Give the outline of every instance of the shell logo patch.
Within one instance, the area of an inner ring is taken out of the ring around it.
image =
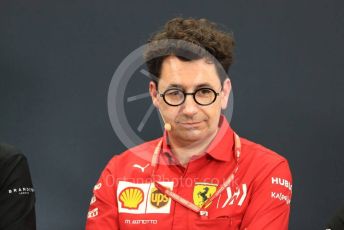
[[[216,192],[217,186],[216,184],[202,183],[195,183],[195,185],[193,191],[193,200],[194,204],[198,206],[198,207],[202,207],[203,205],[206,201],[208,199]],[[207,206],[208,207],[210,204]]]
[[[158,190],[157,188],[153,188],[150,194],[150,203],[155,207],[160,208],[166,205],[168,202],[170,198],[165,195]]]
[[[140,188],[134,187],[128,187],[121,192],[119,196],[119,201],[120,199],[123,208],[132,209],[138,209],[139,206],[142,202],[144,198],[144,194],[142,190]]]

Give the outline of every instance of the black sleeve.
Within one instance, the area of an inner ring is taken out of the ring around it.
[[[35,201],[35,195],[32,183],[28,165],[26,157],[13,147],[5,144],[0,144],[0,230],[36,230],[35,209],[34,210]]]
[[[337,230],[344,230],[344,206],[341,207],[341,208],[337,210],[336,214],[333,216],[331,220],[328,224],[326,229]]]

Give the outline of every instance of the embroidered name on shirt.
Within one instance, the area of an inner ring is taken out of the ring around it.
[[[127,224],[156,224],[159,222],[156,220],[133,220],[128,219],[124,220],[124,223]]]
[[[14,194],[23,195],[27,195],[34,192],[35,190],[33,188],[25,187],[20,187],[18,188],[9,189],[8,191],[8,194]]]

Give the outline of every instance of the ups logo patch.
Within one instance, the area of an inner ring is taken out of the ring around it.
[[[157,188],[153,188],[151,193],[150,196],[150,202],[154,207],[159,208],[163,207],[168,203],[170,198],[165,195],[158,190]]]

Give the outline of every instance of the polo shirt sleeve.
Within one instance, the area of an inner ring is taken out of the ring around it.
[[[102,173],[97,183],[94,187],[92,196],[87,217],[86,226],[86,230],[114,230],[119,229],[118,220],[118,211],[115,190],[116,182],[116,178],[113,172],[115,164],[115,156],[105,168]]]
[[[36,229],[35,210],[34,206],[35,204],[35,197],[28,165],[27,160],[24,155],[23,155],[11,146],[2,144],[0,147],[0,220],[0,229],[7,230],[19,230],[23,229],[32,230]]]
[[[273,167],[267,166],[261,169],[267,171],[258,176],[254,184],[250,202],[245,213],[241,227],[241,229],[253,229],[257,230],[261,229],[268,230],[287,230],[288,228],[290,208],[290,204],[292,193],[292,178],[289,166],[286,160],[284,160]]]

